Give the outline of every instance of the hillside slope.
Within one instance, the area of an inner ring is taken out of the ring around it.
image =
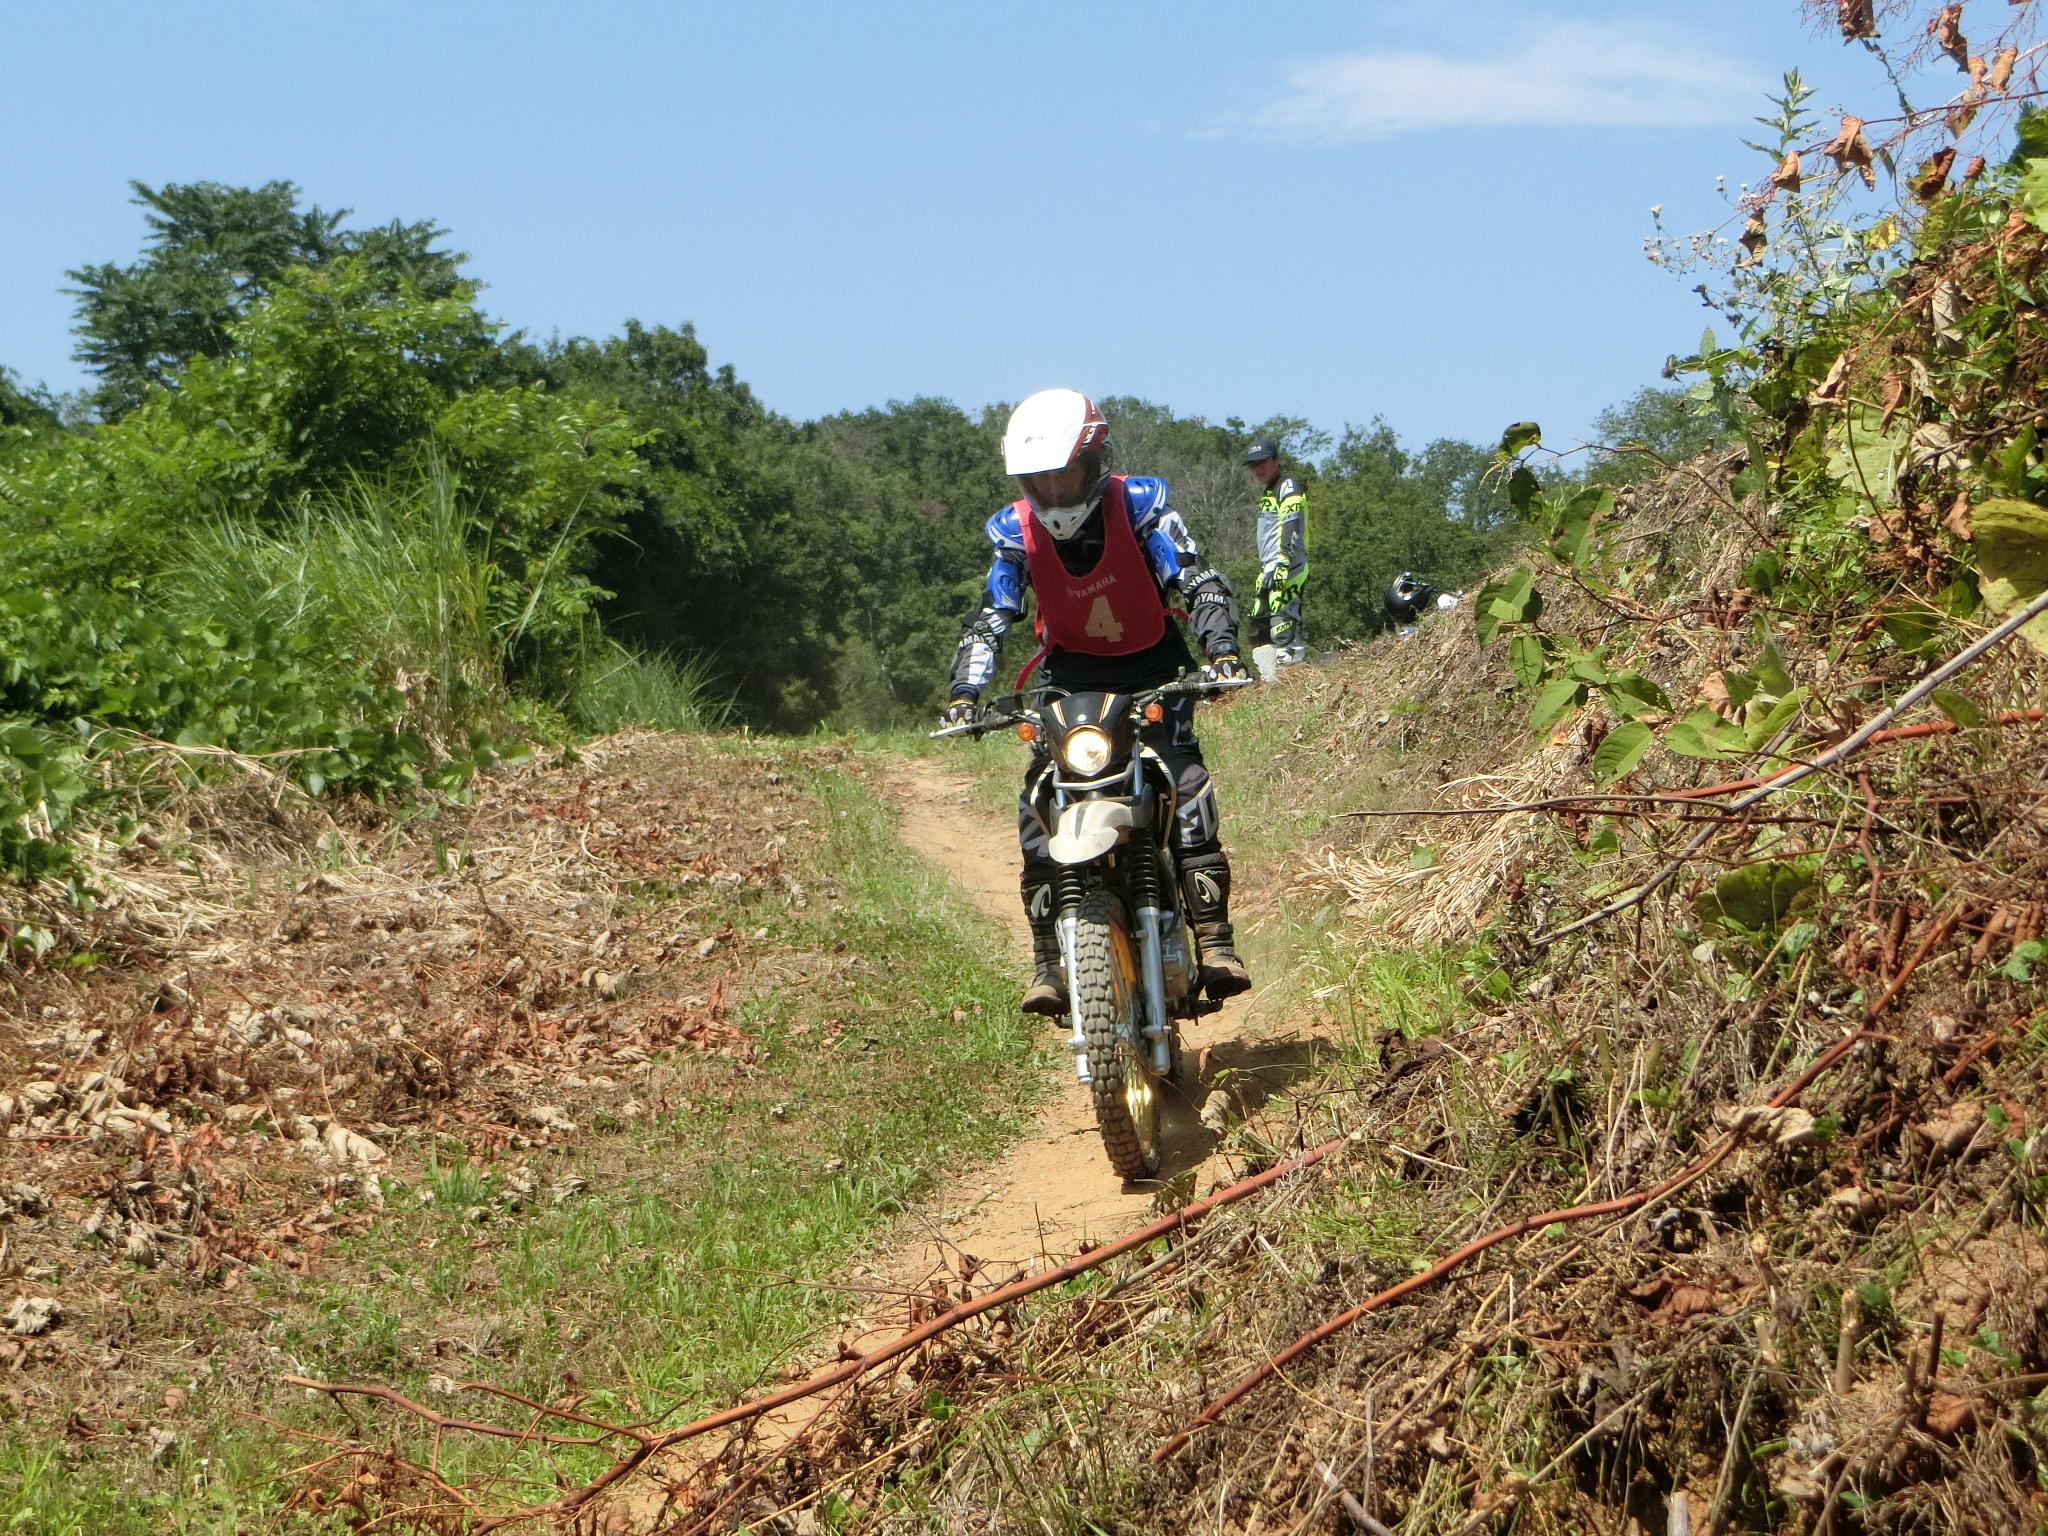
[[[2048,1519],[2048,1270],[2043,1001],[2043,662],[2004,646],[1957,684],[1968,699],[1910,713],[1861,753],[1745,810],[1747,785],[1817,750],[1789,737],[1741,766],[1661,751],[1614,775],[1601,746],[1622,724],[1597,704],[1533,735],[1509,657],[1460,615],[1305,672],[1206,718],[1269,1009],[1333,1043],[1321,1070],[1237,1129],[1224,1150],[1239,1175],[1321,1148],[1316,1165],[1042,1297],[1004,1303],[866,1379],[789,1454],[708,1473],[672,1530],[976,1531],[2026,1530]],[[1617,526],[1656,551],[1655,571],[1628,599],[1665,620],[1642,628],[1634,665],[1671,700],[1707,700],[1736,673],[1769,665],[1814,702],[1822,742],[1872,716],[1930,663],[1900,646],[1873,657],[1853,630],[1784,617],[1763,628],[1737,576],[1755,555],[1701,514],[1729,497],[1726,461],[1620,503]],[[1552,633],[1582,633],[1612,618],[1593,593],[1546,583]],[[1592,925],[1560,933],[1651,876],[1711,832],[1653,895]],[[951,1299],[983,1293],[970,1271],[947,1281]]]

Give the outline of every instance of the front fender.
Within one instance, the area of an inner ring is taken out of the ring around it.
[[[1109,799],[1090,799],[1070,803],[1059,814],[1057,827],[1048,841],[1050,855],[1061,864],[1073,865],[1091,862],[1127,839],[1133,823],[1132,808],[1127,802]]]

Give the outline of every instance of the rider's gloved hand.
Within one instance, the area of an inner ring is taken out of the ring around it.
[[[1242,660],[1233,652],[1210,659],[1209,670],[1216,681],[1223,682],[1232,682],[1247,679],[1250,675]]]
[[[953,699],[941,716],[941,728],[949,728],[970,724],[974,721],[978,712],[978,701],[972,696],[961,696]]]

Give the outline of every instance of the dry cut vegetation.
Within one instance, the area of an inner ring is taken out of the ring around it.
[[[2002,649],[1959,684],[1977,713],[1919,714],[1857,756],[1737,815],[1718,765],[1661,753],[1603,790],[1591,765],[1611,721],[1598,707],[1532,742],[1505,663],[1457,620],[1375,646],[1212,719],[1206,728],[1235,817],[1320,827],[1306,861],[1274,862],[1248,905],[1289,950],[1300,1009],[1345,1045],[1325,1072],[1234,1134],[1245,1173],[1324,1147],[1319,1164],[1039,1300],[994,1308],[858,1384],[790,1450],[734,1446],[676,1505],[666,1530],[962,1532],[2025,1531],[2048,1523],[2048,1034],[2040,988],[2048,732],[2035,715],[2048,674],[2032,651]],[[1840,735],[1874,713],[1926,664],[1854,627],[1793,623],[1738,582],[1754,549],[1709,542],[1700,502],[1727,500],[1727,465],[1705,463],[1622,507],[1656,574],[1624,611],[1563,583],[1548,595],[1560,628],[1638,625],[1632,653],[1683,713],[1768,646]],[[1714,835],[1676,881],[1601,925],[1548,938],[1637,884],[1705,830]],[[933,1282],[935,1299],[978,1293],[972,1266]],[[1751,777],[1813,750],[1781,734]]]
[[[93,877],[104,898],[31,967],[13,974],[0,1045],[0,1251],[9,1450],[0,1460],[0,1507],[27,1531],[342,1529],[419,1504],[419,1488],[333,1449],[320,1401],[284,1383],[295,1372],[383,1382],[431,1396],[465,1377],[638,1418],[737,1392],[846,1306],[827,1281],[949,1157],[994,1144],[1014,1111],[983,1089],[992,1067],[1020,1060],[1027,1036],[988,1006],[998,973],[972,925],[929,911],[844,749],[637,735],[482,780],[474,800],[392,823],[333,821],[263,777],[167,806],[128,853],[107,853]],[[524,1487],[526,1464],[454,1449],[437,1463],[447,1486]]]

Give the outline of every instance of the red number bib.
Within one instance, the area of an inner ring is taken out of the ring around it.
[[[1160,599],[1156,577],[1131,525],[1123,477],[1114,475],[1108,482],[1099,511],[1104,523],[1104,550],[1095,568],[1082,575],[1071,574],[1061,561],[1056,542],[1026,499],[1016,502],[1029,576],[1037,601],[1036,629],[1046,647],[1082,654],[1116,656],[1138,653],[1158,643],[1166,631],[1167,610]]]

